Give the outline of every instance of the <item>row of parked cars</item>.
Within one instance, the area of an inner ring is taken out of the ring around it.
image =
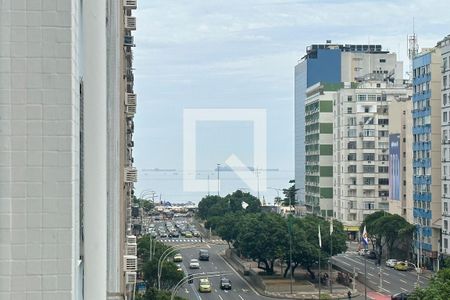
[[[394,268],[395,270],[402,271],[410,271],[415,269],[415,265],[406,261],[394,259],[388,259],[385,264],[388,267]],[[367,249],[361,249],[358,253],[358,254],[370,259],[377,259],[377,255],[375,251],[371,251]]]

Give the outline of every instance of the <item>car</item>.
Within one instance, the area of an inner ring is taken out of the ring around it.
[[[208,250],[202,249],[200,250],[199,251],[199,260],[204,261],[209,261],[209,254]]]
[[[369,259],[376,259],[377,257],[377,256],[376,252],[372,251],[370,251],[364,255]]]
[[[227,279],[229,278],[223,277],[220,280],[220,288],[223,290],[230,290],[232,289],[231,280]]]
[[[369,250],[367,249],[361,249],[358,251],[358,255],[363,256],[369,253]]]
[[[191,259],[189,264],[189,268],[192,269],[198,269],[200,268],[199,261],[196,259]]]
[[[391,268],[395,267],[395,266],[398,262],[398,260],[394,259],[388,259],[385,263],[387,267],[391,267]]]
[[[182,262],[182,255],[179,253],[178,253],[174,255],[173,260],[175,262]]]
[[[402,271],[409,271],[415,268],[407,262],[405,261],[399,261],[394,267],[395,270]]]
[[[400,292],[402,293],[398,293],[391,296],[391,300],[407,300],[410,295],[408,293]]]
[[[212,288],[211,289],[211,284],[209,280],[210,279],[204,278],[200,278],[199,281],[199,292],[211,292]]]
[[[188,238],[192,238],[193,236],[191,232],[190,231],[186,231],[185,233],[185,237]]]
[[[179,272],[183,272],[183,270],[180,264],[177,264],[176,267],[177,267],[177,271]]]
[[[200,237],[200,233],[197,231],[193,231],[192,233],[194,237]]]

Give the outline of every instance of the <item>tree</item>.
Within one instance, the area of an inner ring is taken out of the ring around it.
[[[237,239],[238,250],[244,255],[258,262],[258,267],[266,271],[267,274],[274,274],[274,262],[286,248],[287,238],[287,228],[285,220],[280,215],[271,213],[258,213],[256,214],[247,214],[239,224],[239,231]]]
[[[326,263],[329,258],[331,251],[331,237],[333,240],[333,254],[344,252],[347,249],[346,242],[347,237],[344,231],[342,223],[335,221],[333,223],[333,232],[330,238],[330,223],[320,216],[308,215],[303,218],[297,219],[292,218],[293,220],[292,231],[293,253],[292,257],[293,273],[298,266],[303,266],[310,274],[311,278],[315,279],[315,276],[311,269],[319,260],[319,253],[320,251],[321,263]],[[321,228],[322,248],[319,247],[318,232],[318,227],[319,223]],[[288,274],[290,262],[287,258],[287,268],[285,269],[284,276]],[[285,257],[289,257],[287,251]]]
[[[414,225],[410,224],[403,218],[397,215],[393,215],[383,211],[379,211],[367,216],[360,228],[362,231],[365,225],[370,240],[373,246],[377,250],[379,259],[381,259],[384,247],[386,246],[389,253],[393,252],[395,246],[403,250],[403,253],[406,253],[412,240],[414,229]]]
[[[299,203],[298,202],[296,198],[296,194],[299,189],[297,189],[295,188],[295,184],[292,185],[292,186],[286,189],[283,189],[284,198],[279,197],[275,198],[275,203],[278,205],[286,206],[290,206],[292,208]]]
[[[239,232],[239,224],[244,216],[244,212],[237,212],[233,213],[228,213],[221,218],[217,217],[217,221],[215,228],[216,233],[224,240],[227,241],[229,248],[231,248],[231,246],[236,240],[238,236]]]
[[[177,265],[171,261],[165,261],[162,266],[161,281],[161,288],[167,290],[173,287],[183,278],[184,274],[183,272],[177,271]],[[153,259],[155,260],[145,262],[143,268],[144,280],[148,287],[157,287],[158,277],[157,278],[158,263],[158,259]]]
[[[144,296],[140,297],[138,296],[137,295],[136,300],[170,300],[171,298],[171,292],[163,290],[159,291],[155,288],[148,288]],[[185,298],[182,298],[177,296],[176,295],[175,300],[185,300]]]
[[[432,278],[427,288],[417,288],[413,293],[408,299],[419,300],[445,300],[449,298],[450,292],[450,268],[446,268],[440,270],[435,277]]]

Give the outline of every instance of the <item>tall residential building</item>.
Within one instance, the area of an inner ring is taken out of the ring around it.
[[[408,87],[402,84],[397,84],[387,81],[382,74],[369,74],[362,83],[344,83],[344,87],[339,90],[334,108],[334,143],[333,147],[334,157],[333,181],[334,189],[334,217],[343,222],[346,230],[351,238],[356,238],[359,231],[359,226],[367,215],[379,210],[389,211],[389,117],[390,103],[399,97],[408,97]],[[399,110],[396,114],[402,114]],[[400,152],[398,159],[402,157]],[[401,185],[397,181],[395,185]]]
[[[448,36],[438,43],[437,47],[439,47],[441,52],[442,70],[441,92],[442,106],[442,129],[441,133],[442,141],[442,166],[444,174],[442,182],[442,241],[441,245],[442,253],[447,256],[450,256],[450,215],[449,210],[450,198],[450,194],[449,190],[450,186],[450,36]]]
[[[131,167],[132,155],[127,153],[127,143],[132,138],[126,134],[132,124],[133,94],[130,62],[126,58],[132,45],[127,46],[135,20],[131,15],[131,9],[136,8],[136,1],[101,1],[60,0],[56,1],[0,1],[0,299],[96,299],[124,299],[131,294],[130,282],[136,269],[135,239],[127,236],[126,211],[136,173]]]
[[[296,186],[299,190],[297,194],[297,199],[304,204],[305,192],[305,113],[306,89],[319,82],[323,84],[328,83],[355,82],[361,81],[364,76],[370,73],[383,74],[387,76],[393,81],[398,82],[402,82],[403,67],[402,63],[397,61],[396,54],[383,50],[381,45],[365,45],[333,44],[330,40],[325,44],[314,44],[306,48],[306,54],[295,67],[295,178]]]
[[[414,223],[413,214],[413,186],[412,181],[413,167],[411,163],[413,159],[412,124],[412,101],[411,96],[412,92],[410,92],[407,97],[397,97],[392,100],[389,105],[389,197],[389,212],[403,217],[410,223]]]
[[[328,217],[333,217],[333,104],[336,99],[336,90],[340,88],[341,84],[325,84],[317,83],[306,90],[305,118],[305,204],[307,212]]]
[[[441,179],[449,175],[447,168],[443,167],[441,172],[441,112],[442,108],[441,101],[441,59],[440,49],[436,47],[422,52],[413,59],[413,131],[413,178],[414,192],[413,196],[414,204],[414,222],[417,226],[417,234],[415,238],[415,248],[421,259],[421,264],[437,266],[436,259],[438,255],[442,219],[441,204],[441,190],[442,186]]]

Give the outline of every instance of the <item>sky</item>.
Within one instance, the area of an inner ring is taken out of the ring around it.
[[[273,199],[294,177],[294,68],[304,54],[307,45],[327,42],[346,44],[381,44],[385,49],[397,53],[398,59],[404,61],[407,71],[407,37],[414,29],[418,37],[419,48],[433,47],[439,40],[450,33],[450,1],[434,0],[385,1],[337,0],[225,0],[153,0],[140,2],[136,13],[138,30],[134,33],[137,46],[134,51],[135,89],[138,95],[138,111],[135,118],[135,165],[138,170],[137,195],[147,195],[152,190],[165,201],[173,202],[198,201],[207,193],[224,195],[238,189],[250,192],[268,203],[273,203]],[[201,109],[217,110],[232,109],[242,112],[263,111],[266,128],[266,145],[254,145],[258,129],[252,120],[231,120],[232,116],[225,114],[222,120],[198,120],[195,124],[195,140],[189,139],[185,145],[183,138],[190,133],[185,127],[185,111]],[[225,162],[233,153],[243,164],[254,169],[239,177]],[[204,187],[189,192],[183,184],[189,176],[209,182]],[[195,157],[183,158],[187,143],[196,148]],[[254,160],[262,148],[266,154],[266,167]],[[195,168],[186,169],[183,162],[195,159]],[[218,175],[221,182],[217,186]]]

